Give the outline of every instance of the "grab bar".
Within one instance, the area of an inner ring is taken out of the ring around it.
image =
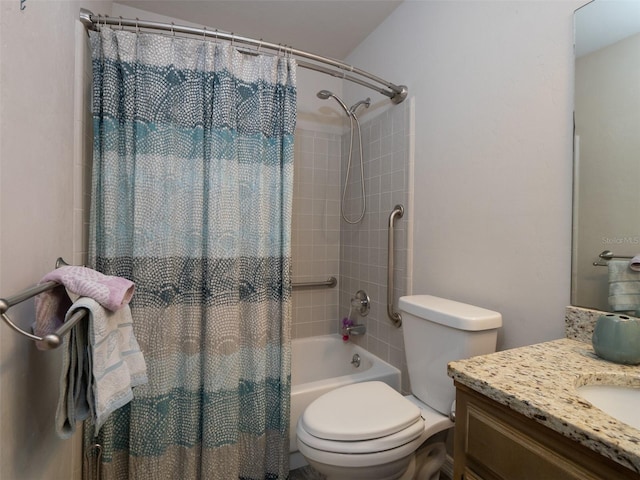
[[[599,254],[599,257],[605,260],[610,260],[615,258],[620,259],[631,259],[634,257],[630,256],[623,256],[615,255],[612,251],[608,250],[605,250]],[[593,266],[608,266],[608,264],[606,263],[597,262],[593,262]]]
[[[387,299],[387,313],[394,326],[398,328],[402,325],[402,318],[400,313],[394,311],[393,304],[394,280],[393,273],[394,275],[394,220],[396,216],[402,218],[404,214],[404,207],[401,205],[396,205],[391,213],[389,217],[388,236],[388,264]]]
[[[86,316],[89,311],[84,308],[80,308],[55,332],[42,337],[26,332],[19,327],[10,319],[6,313],[9,308],[39,294],[57,287],[61,284],[52,281],[31,287],[15,295],[5,298],[0,298],[0,315],[6,324],[16,332],[34,341],[38,341],[43,342],[44,347],[50,349],[56,348],[62,344],[61,338],[70,330],[82,319]],[[56,262],[56,268],[68,265],[62,258],[58,258]]]
[[[337,284],[337,280],[335,277],[331,276],[328,280],[324,281],[316,282],[292,282],[292,289],[310,288],[321,287],[334,288]]]

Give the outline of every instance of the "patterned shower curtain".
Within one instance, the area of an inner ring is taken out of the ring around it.
[[[105,27],[91,34],[94,82],[93,91],[94,152],[89,264],[101,272],[130,278],[137,286],[131,305],[135,332],[147,362],[149,384],[135,388],[133,402],[117,411],[94,439],[91,427],[86,430],[87,448],[97,441],[102,447],[101,472],[104,479],[285,479],[288,474],[288,443],[290,379],[290,233],[293,161],[293,137],[296,115],[295,63],[293,59],[242,52],[229,45],[167,35],[122,31]]]

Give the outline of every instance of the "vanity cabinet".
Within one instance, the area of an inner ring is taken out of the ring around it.
[[[639,475],[621,465],[506,407],[457,382],[457,394],[454,445],[454,480],[609,480],[640,479]]]

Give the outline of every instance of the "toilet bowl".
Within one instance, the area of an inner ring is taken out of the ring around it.
[[[299,451],[314,468],[331,480],[437,480],[446,456],[443,433],[454,426],[449,417],[455,394],[454,386],[446,374],[447,362],[494,351],[498,329],[501,325],[501,315],[495,312],[453,301],[425,295],[401,297],[399,304],[403,319],[403,331],[412,395],[404,396],[382,382],[363,382],[342,387],[324,394],[311,403],[297,421],[297,440]]]
[[[419,466],[415,464],[414,452],[430,437],[453,426],[449,418],[433,410],[412,396],[404,397],[384,383],[375,381],[350,385],[329,392],[318,399],[307,408],[297,424],[298,446],[300,451],[312,466],[332,479],[348,480],[365,479],[389,480],[403,478],[412,478],[416,468],[435,473],[439,471],[444,459],[444,444],[440,450],[442,455],[425,455]]]

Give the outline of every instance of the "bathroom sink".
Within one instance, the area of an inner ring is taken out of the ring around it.
[[[640,387],[632,387],[605,385],[585,385],[577,388],[577,393],[584,399],[607,414],[628,425],[640,430],[640,411],[637,407],[640,403]]]

